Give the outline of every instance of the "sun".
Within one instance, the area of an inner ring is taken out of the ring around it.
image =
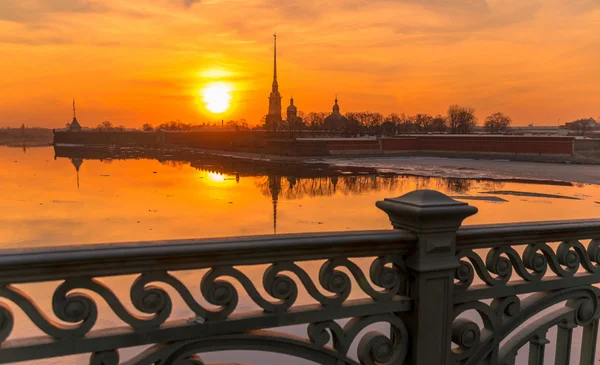
[[[208,173],[208,178],[214,182],[221,182],[225,181],[225,176],[221,174],[217,173],[214,173],[210,172],[212,173]]]
[[[206,109],[213,113],[218,114],[227,111],[230,107],[232,96],[231,97],[232,88],[229,84],[222,82],[213,82],[206,85],[200,92]]]

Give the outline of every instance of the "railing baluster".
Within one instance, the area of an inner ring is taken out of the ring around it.
[[[582,343],[581,350],[580,365],[589,365],[593,364],[595,360],[596,348],[598,333],[599,326],[598,319],[595,319],[589,324],[583,327]]]
[[[545,333],[541,334],[537,334],[530,342],[529,355],[529,360],[528,365],[544,365],[544,361],[545,345],[551,342],[545,337]]]
[[[573,329],[575,325],[571,323],[562,323],[557,326],[557,341],[556,348],[555,365],[569,365],[570,363],[571,350],[572,336]]]
[[[377,202],[377,206],[387,213],[394,228],[407,230],[417,235],[417,244],[406,260],[409,277],[410,296],[414,301],[413,311],[406,315],[400,314],[409,329],[411,340],[411,348],[409,354],[409,363],[416,365],[428,365],[433,364],[448,365],[452,363],[451,350],[451,339],[452,335],[454,274],[459,265],[456,259],[456,232],[464,219],[476,213],[478,208],[454,200],[438,192],[429,190],[419,190],[394,199],[387,199]]]

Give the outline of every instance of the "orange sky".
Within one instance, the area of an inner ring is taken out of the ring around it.
[[[338,92],[342,112],[363,110],[405,113],[444,113],[448,105],[455,103],[474,106],[480,119],[493,112],[502,111],[513,117],[516,125],[551,125],[581,117],[600,116],[600,0],[169,0],[1,0],[0,13],[0,126],[32,126],[63,127],[70,119],[72,96],[77,100],[79,121],[85,126],[94,126],[105,119],[131,127],[177,119],[196,123],[244,117],[253,125],[266,113],[271,79],[273,30],[278,33],[280,90],[286,106],[292,93],[298,107],[305,111],[330,111],[334,96]],[[232,109],[218,116],[205,111],[199,91],[208,83],[218,81],[232,84]]]

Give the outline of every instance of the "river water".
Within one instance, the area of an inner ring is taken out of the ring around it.
[[[259,166],[247,161],[230,161],[203,156],[178,160],[176,154],[157,159],[136,158],[130,159],[87,159],[78,153],[56,158],[54,147],[24,149],[0,147],[0,209],[4,213],[0,219],[0,246],[10,248],[110,242],[283,233],[377,229],[391,228],[385,214],[375,207],[376,200],[398,196],[419,188],[435,189],[479,207],[479,213],[467,220],[466,224],[500,223],[514,221],[556,220],[600,217],[600,186],[589,184],[520,183],[505,181],[435,178],[378,174],[369,169],[346,171],[341,167],[328,171],[316,169],[295,173],[295,169]],[[526,193],[557,195],[565,197],[530,196]],[[505,192],[498,194],[485,193],[490,191]]]
[[[94,152],[46,147],[25,149],[0,147],[0,239],[0,248],[21,248],[96,243],[283,233],[383,229],[391,228],[386,215],[375,207],[376,200],[399,196],[416,189],[435,189],[479,208],[479,212],[464,223],[475,224],[590,218],[600,217],[600,185],[568,182],[526,181],[505,177],[500,180],[488,180],[396,175],[366,167],[275,165],[266,162],[212,157],[188,152],[98,151]],[[16,323],[28,323],[15,329],[13,336],[20,337],[41,334],[18,309],[15,315]],[[23,285],[42,302],[49,302],[56,284]],[[124,293],[121,298],[129,306],[126,294],[134,277],[103,279],[115,291]],[[266,364],[271,355],[251,355],[243,352],[238,358],[206,357],[211,360],[244,361]],[[99,320],[98,327],[109,327],[121,322],[100,302],[101,313],[110,313]],[[184,274],[180,278],[197,294],[200,275]],[[260,283],[263,267],[246,271],[252,280]],[[73,356],[60,362],[67,364],[82,363],[86,356]],[[318,272],[319,263],[308,263],[307,270]],[[242,297],[240,304],[244,309],[252,303]],[[47,313],[52,313],[48,303],[40,303]],[[289,332],[302,334],[304,329],[290,329]],[[52,359],[35,363],[53,364]],[[186,316],[190,313],[175,311],[177,315]],[[136,350],[125,350],[123,354],[132,354]],[[289,363],[305,363],[295,360]]]

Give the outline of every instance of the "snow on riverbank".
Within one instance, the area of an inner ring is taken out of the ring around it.
[[[326,163],[343,168],[344,166],[374,168],[381,172],[421,176],[456,178],[510,180],[516,179],[537,180],[594,184],[600,184],[600,166],[529,162],[519,162],[503,160],[488,160],[460,159],[433,157],[384,157],[380,158],[370,158],[326,159],[316,160],[312,162]]]

